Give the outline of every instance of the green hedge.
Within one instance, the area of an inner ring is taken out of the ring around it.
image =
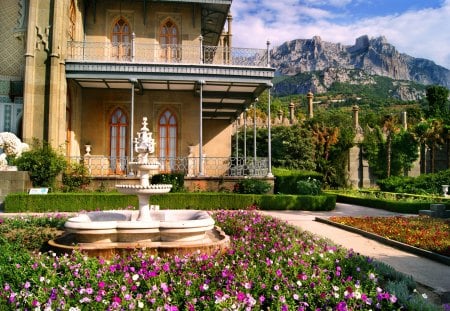
[[[393,212],[401,213],[418,214],[420,210],[430,210],[430,204],[437,203],[436,201],[430,200],[417,200],[413,201],[381,199],[380,198],[358,197],[342,194],[336,194],[337,198],[336,199],[337,202],[359,205],[374,208],[382,209]],[[448,210],[450,205],[449,202],[438,202],[446,205]]]
[[[4,211],[13,213],[14,212],[78,212],[84,210],[88,211],[99,210],[125,208],[129,206],[138,206],[138,200],[137,196],[129,195],[125,195],[118,193],[50,193],[43,195],[15,194],[7,195],[4,202]]]
[[[290,169],[274,168],[273,173],[275,177],[274,193],[279,194],[277,193],[286,194],[297,194],[298,189],[298,185],[297,185],[299,181],[305,181],[309,179],[314,179],[322,181],[323,175],[320,173],[313,171],[292,170]]]
[[[161,209],[199,209],[204,210],[227,209],[243,209],[248,207],[254,205],[263,210],[331,210],[335,208],[336,196],[327,194],[315,196],[279,195],[264,195],[242,194],[216,193],[170,193],[162,195],[155,195],[150,198],[151,204],[160,205]],[[18,194],[10,194],[5,199],[5,212],[71,212],[114,209],[122,209],[129,206],[138,207],[138,201],[136,196],[117,194],[94,193],[90,194],[82,193],[59,193],[57,194],[38,195]]]

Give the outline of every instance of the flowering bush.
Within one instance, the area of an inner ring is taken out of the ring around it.
[[[426,216],[409,217],[397,216],[391,217],[330,217],[330,220],[342,224],[357,228],[369,232],[397,241],[446,256],[450,256],[450,220],[439,219]]]
[[[402,308],[402,304],[393,293],[388,292],[384,286],[388,281],[387,276],[377,273],[377,267],[370,259],[328,244],[328,242],[306,232],[302,232],[278,220],[248,210],[244,211],[222,211],[213,214],[217,224],[230,235],[231,245],[226,253],[209,255],[194,253],[188,256],[156,257],[139,250],[133,254],[107,261],[96,258],[89,258],[78,252],[58,256],[54,253],[32,254],[12,250],[3,242],[0,258],[0,309],[41,310],[219,310],[395,310]]]

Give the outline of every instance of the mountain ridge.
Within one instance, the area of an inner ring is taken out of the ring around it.
[[[380,76],[389,78],[397,81],[395,84],[403,88],[395,97],[408,100],[417,99],[423,97],[423,91],[407,91],[411,88],[406,81],[426,85],[435,84],[450,88],[450,70],[427,59],[413,57],[404,53],[400,53],[383,35],[372,39],[364,35],[356,38],[354,45],[346,45],[324,41],[319,36],[315,36],[311,39],[297,39],[285,42],[271,51],[271,66],[276,69],[276,76],[295,76],[299,74],[310,74],[312,78],[308,81],[304,79],[303,85],[290,86],[292,92],[304,93],[305,87],[314,92],[321,93],[326,92],[334,83],[367,84],[376,83],[371,76]],[[274,89],[277,91],[277,84]],[[286,93],[286,89],[281,93]]]

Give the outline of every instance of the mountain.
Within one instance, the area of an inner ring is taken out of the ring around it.
[[[398,52],[394,46],[387,42],[385,37],[370,38],[365,35],[356,39],[355,44],[351,46],[323,41],[320,37],[316,36],[311,39],[299,39],[286,42],[271,51],[271,66],[275,68],[278,77],[275,81],[274,91],[280,95],[300,93],[305,93],[310,90],[316,93],[326,92],[337,83],[372,85],[378,84],[376,77],[383,77],[390,78],[392,87],[389,91],[391,97],[407,100],[414,100],[424,96],[423,88],[416,89],[417,84],[427,85],[432,84],[442,85],[450,89],[450,70],[438,65],[428,59],[415,58],[406,54]]]

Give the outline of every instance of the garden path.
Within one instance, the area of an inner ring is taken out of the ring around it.
[[[423,285],[431,290],[431,292],[439,297],[442,303],[450,303],[450,267],[444,264],[397,249],[371,239],[362,236],[321,222],[315,221],[316,216],[325,218],[333,216],[385,216],[402,215],[402,214],[371,208],[341,203],[337,203],[336,208],[332,211],[323,212],[301,211],[261,211],[261,212],[286,221],[293,225],[317,235],[328,239],[348,249],[352,249],[356,252],[366,256],[371,257],[392,267],[398,271],[411,276],[418,283]]]

